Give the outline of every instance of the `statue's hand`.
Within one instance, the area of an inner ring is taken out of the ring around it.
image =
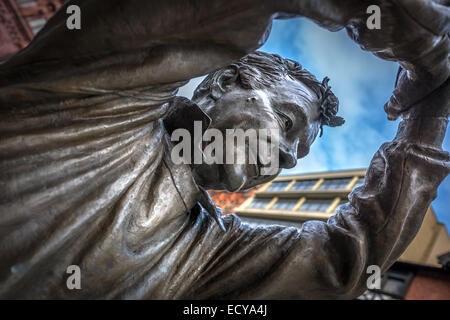
[[[354,0],[282,0],[281,12],[300,15],[309,18],[330,30],[338,30],[345,27],[350,37],[365,50],[370,51],[381,58],[399,62],[401,66],[396,83],[396,87],[390,100],[384,107],[390,118],[394,119],[444,83],[450,76],[449,54],[450,48],[450,0]],[[372,24],[369,18],[374,17],[373,5],[380,9],[380,25]]]
[[[380,29],[369,29],[367,25],[368,14],[354,18],[346,26],[347,31],[351,38],[363,48],[384,59],[398,61],[401,65],[396,83],[396,87],[390,100],[384,107],[390,119],[395,119],[403,112],[443,84],[450,77],[450,67],[449,60],[450,42],[448,33],[450,32],[450,7],[437,4],[431,0],[382,0],[376,1],[381,10]]]

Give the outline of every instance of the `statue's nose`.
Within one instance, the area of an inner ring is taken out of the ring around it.
[[[297,163],[297,158],[296,151],[294,150],[290,150],[285,147],[281,146],[279,150],[279,167],[282,168],[289,169],[295,167]]]

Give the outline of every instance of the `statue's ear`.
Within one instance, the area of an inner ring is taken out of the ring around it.
[[[227,90],[232,84],[236,83],[239,75],[239,71],[237,67],[231,66],[220,70],[215,73],[211,86],[211,96],[214,100],[218,100]]]
[[[175,97],[169,104],[169,109],[163,119],[164,125],[168,133],[171,134],[175,130],[179,128],[183,128],[187,130],[192,133],[194,132],[194,121],[202,121],[202,130],[205,131],[209,127],[212,120],[197,104],[190,100],[184,97]]]

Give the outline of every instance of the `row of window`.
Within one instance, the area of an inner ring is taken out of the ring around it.
[[[301,211],[320,211],[325,212],[330,206],[335,199],[308,199],[296,210]],[[270,209],[275,210],[293,210],[299,200],[298,198],[279,198],[275,203]],[[254,198],[249,207],[253,209],[265,209],[272,200],[272,198]]]
[[[320,185],[317,190],[337,190],[346,189],[349,184],[353,178],[351,177],[349,178],[343,178],[325,179]],[[288,191],[303,190],[312,190],[317,183],[319,179],[312,179],[308,180],[302,180],[296,181],[294,185]],[[275,181],[268,187],[267,191],[284,191],[291,182],[292,181]],[[354,187],[355,188],[363,184],[364,182],[364,177],[360,177]]]

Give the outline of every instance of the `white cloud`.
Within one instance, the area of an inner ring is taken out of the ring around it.
[[[310,154],[305,158],[298,160],[297,166],[291,169],[284,169],[281,174],[282,175],[298,174],[303,173],[319,172],[328,171],[327,150],[320,144],[316,143],[311,146]]]
[[[389,97],[393,88],[397,66],[393,63],[384,61],[362,50],[348,38],[344,32],[333,33],[319,27],[313,23],[306,20],[302,20],[297,23],[283,26],[297,28],[296,37],[293,44],[285,44],[295,48],[296,52],[295,57],[290,47],[290,56],[299,62],[319,79],[328,76],[333,91],[340,100],[340,115],[346,119],[345,125],[338,128],[324,127],[324,137],[317,139],[306,159],[301,160],[297,167],[283,173],[295,173],[311,171],[311,169],[330,170],[350,169],[367,167],[373,155],[382,143],[393,138],[396,123],[386,124],[386,118],[383,108],[384,103]],[[270,44],[266,47],[282,48],[282,44]],[[383,128],[377,128],[378,122],[383,124]],[[281,30],[276,30],[278,35]],[[282,55],[282,52],[275,52]]]
[[[191,100],[193,93],[197,87],[203,80],[206,77],[204,76],[201,77],[199,77],[191,79],[187,84],[183,86],[179,89],[178,96],[183,96]]]
[[[321,79],[325,76],[329,76],[333,92],[337,95],[341,103],[340,114],[347,120],[343,127],[335,128],[325,127],[323,137],[316,140],[309,155],[304,159],[300,160],[295,168],[282,171],[281,175],[322,171],[363,168],[368,166],[373,155],[383,142],[391,140],[395,134],[398,122],[387,121],[383,108],[384,103],[388,100],[393,88],[396,72],[396,65],[391,62],[384,61],[362,50],[348,38],[345,32],[332,33],[317,26],[311,22],[303,19],[298,19],[289,21],[275,21],[271,37],[261,50],[270,52],[299,61],[304,67]],[[447,209],[450,196],[450,181],[448,177],[440,186],[437,199],[433,203],[439,220],[450,226],[450,215]],[[445,150],[450,150],[450,136],[447,135],[443,145]]]

